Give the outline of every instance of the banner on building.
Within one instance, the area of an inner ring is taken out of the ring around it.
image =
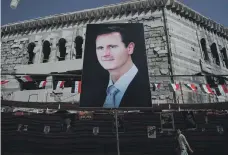
[[[156,138],[156,126],[148,126],[147,129],[148,138]]]
[[[195,120],[194,113],[191,111],[183,111],[182,113],[184,120],[186,130],[187,129],[193,129],[197,128],[197,125]]]
[[[43,132],[46,134],[48,134],[50,131],[50,126],[44,126],[44,128]]]
[[[93,120],[93,112],[89,111],[81,111],[78,113],[79,119],[80,120]]]
[[[98,135],[99,133],[99,127],[93,127],[93,133],[94,135]]]
[[[219,134],[223,134],[224,132],[224,130],[222,126],[220,125],[218,125],[217,127],[216,125],[217,131]]]
[[[161,129],[164,131],[171,131],[175,130],[174,121],[173,113],[161,113],[160,115],[161,125]]]
[[[144,28],[142,23],[123,23],[121,24],[88,24],[86,34],[85,48],[82,79],[82,93],[80,99],[80,107],[102,107],[107,108],[130,107],[151,107],[151,97],[147,63],[144,35]]]

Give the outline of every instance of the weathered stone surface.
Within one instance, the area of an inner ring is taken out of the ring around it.
[[[152,88],[152,83],[163,83],[162,87],[159,90],[151,91],[152,98],[159,103],[168,103],[173,102],[173,93],[169,91],[168,85],[171,81],[171,77],[152,77],[155,75],[170,75],[170,68],[167,45],[165,31],[169,32],[169,43],[171,48],[172,64],[173,74],[196,74],[200,72],[206,72],[214,74],[228,74],[228,70],[223,67],[217,67],[211,62],[212,58],[209,45],[206,46],[209,54],[210,62],[209,64],[199,60],[203,59],[199,42],[199,39],[203,37],[207,39],[208,44],[210,44],[216,40],[221,47],[227,47],[228,41],[225,39],[197,26],[197,25],[186,19],[181,17],[170,11],[166,10],[169,31],[164,29],[162,13],[159,9],[156,13],[150,12],[146,14],[139,14],[132,16],[131,15],[125,16],[118,16],[110,18],[105,18],[97,20],[91,20],[90,23],[110,23],[114,22],[131,23],[144,23],[144,33],[150,83]],[[75,51],[73,43],[75,37],[80,34],[85,40],[86,21],[69,26],[53,26],[49,28],[35,31],[31,31],[23,34],[11,35],[7,36],[2,40],[1,63],[2,72],[14,72],[14,67],[19,65],[28,63],[27,47],[29,42],[36,42],[37,45],[35,49],[36,54],[34,63],[42,63],[42,40],[49,40],[52,44],[51,49],[52,49],[49,62],[53,62],[57,61],[56,56],[58,53],[58,48],[56,45],[60,38],[65,38],[67,41],[67,60],[71,59]],[[197,94],[183,90],[184,98],[183,100],[180,92],[176,92],[178,103],[190,103],[205,102],[215,100],[214,98],[210,97],[206,94],[201,93]],[[175,82],[184,81],[190,83],[205,83],[205,78],[189,78],[177,77],[179,78],[174,78]],[[17,46],[20,48],[12,48],[12,46]],[[24,37],[28,40],[21,41]],[[48,88],[52,89],[51,83]],[[47,78],[51,81],[53,79]],[[222,100],[227,100],[227,96],[226,98]]]
[[[160,69],[161,76],[162,75],[168,75],[169,73],[169,69]]]

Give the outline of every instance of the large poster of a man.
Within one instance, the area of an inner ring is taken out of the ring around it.
[[[80,100],[80,107],[102,107],[107,108],[130,107],[151,107],[151,97],[148,73],[147,61],[146,57],[143,24],[137,23],[133,24],[87,24],[85,47],[82,81],[82,92]]]

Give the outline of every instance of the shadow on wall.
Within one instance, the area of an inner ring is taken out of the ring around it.
[[[66,49],[66,45],[67,41],[63,38],[61,38],[60,40],[59,38],[58,44],[57,44],[59,48],[60,56],[59,58],[57,55],[58,60],[61,61],[65,60],[66,54],[67,56]]]
[[[74,43],[75,41],[75,45],[76,57],[75,55],[76,59],[81,59],[82,57],[82,46],[84,41],[82,37],[80,36],[78,36],[76,37]]]
[[[51,45],[49,41],[45,40],[43,43],[43,50],[42,51],[44,56],[43,59],[43,63],[44,63],[48,62],[51,51],[51,46],[50,48]]]
[[[220,62],[217,48],[215,43],[214,43],[210,46],[212,54],[214,61],[214,63],[218,65],[219,66],[220,66]]]
[[[33,64],[33,60],[35,56],[35,53],[33,51],[36,45],[34,45],[36,44],[32,42],[28,44],[28,46],[27,50],[28,48],[27,52],[29,55],[29,59],[28,64]]]

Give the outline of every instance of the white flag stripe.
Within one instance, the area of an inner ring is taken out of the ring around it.
[[[206,85],[202,85],[203,88],[206,93],[211,94],[211,93],[208,89]]]
[[[40,88],[42,88],[46,86],[46,81],[41,81],[39,87]]]
[[[77,81],[75,81],[75,93],[78,93],[79,82]]]
[[[57,87],[55,88],[63,88],[64,86],[64,81],[58,81]]]
[[[225,96],[226,94],[222,86],[223,85],[218,85],[218,88],[221,94]]]
[[[173,89],[173,91],[175,91],[179,90],[178,84],[171,84],[171,85]]]

